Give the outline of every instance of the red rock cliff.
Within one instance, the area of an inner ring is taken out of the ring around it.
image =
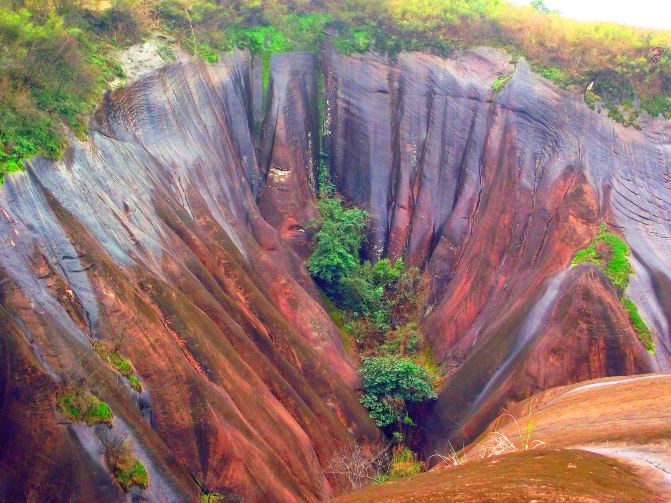
[[[271,222],[288,201],[266,195],[279,188],[274,176],[267,178],[252,134],[250,64],[244,53],[235,53],[212,67],[201,61],[170,66],[107,97],[91,122],[90,142],[74,142],[64,162],[36,161],[1,188],[0,337],[0,427],[2,443],[0,458],[0,498],[18,502],[31,495],[59,494],[63,501],[117,501],[122,493],[104,467],[94,436],[82,425],[69,424],[56,411],[56,388],[65,375],[75,375],[110,405],[118,421],[128,429],[135,453],[148,467],[150,484],[144,495],[157,501],[197,501],[196,480],[213,490],[231,489],[249,501],[317,501],[335,491],[323,471],[335,449],[354,440],[375,442],[379,435],[353,392],[357,379],[352,363],[343,350],[338,331],[320,304],[318,292],[299,258],[260,213],[255,200],[259,194]],[[309,150],[314,95],[292,92],[293,78],[280,87],[275,70],[268,121],[274,121],[269,156],[271,169],[288,169],[313,157]],[[144,391],[137,396],[97,357],[90,340],[113,340],[123,333],[123,348],[138,372]],[[285,55],[278,63],[304,69],[314,79],[304,54]],[[305,177],[291,180],[309,201],[312,193]]]
[[[33,161],[26,173],[11,176],[0,190],[0,493],[9,501],[55,493],[76,501],[117,501],[123,494],[106,469],[91,429],[65,421],[54,401],[64,377],[77,378],[112,406],[118,426],[128,430],[136,454],[148,467],[150,484],[143,496],[161,501],[196,501],[199,485],[221,491],[229,488],[250,501],[317,501],[337,491],[323,471],[336,447],[352,441],[374,442],[380,437],[356,399],[356,372],[302,262],[308,251],[307,224],[315,216],[314,167],[318,154],[318,66],[324,71],[326,148],[339,191],[374,215],[368,255],[400,257],[423,268],[430,295],[422,327],[437,361],[457,366],[423,420],[426,453],[443,448],[449,439],[474,437],[506,404],[547,388],[596,377],[669,369],[671,296],[669,235],[671,124],[650,118],[641,131],[624,128],[587,108],[582,99],[534,75],[523,60],[513,67],[505,53],[479,48],[449,60],[422,54],[402,54],[394,61],[372,55],[341,56],[326,48],[320,60],[302,52],[274,56],[261,122],[257,73],[244,53],[236,52],[213,66],[194,61],[165,68],[107,97],[91,121],[89,142],[73,142],[64,162]],[[595,266],[569,267],[572,255],[592,239],[600,222],[606,222],[630,243],[635,272],[628,290],[654,334],[657,351],[652,357],[642,348],[613,287]],[[116,340],[120,336],[145,390],[136,395],[95,353],[91,340]],[[491,82],[512,70],[514,76],[496,96]]]
[[[327,50],[324,60],[327,88],[330,161],[340,191],[370,211],[375,220],[369,252],[374,256],[404,256],[407,262],[426,266],[426,278],[431,293],[422,327],[437,361],[459,367],[446,381],[438,401],[425,418],[426,454],[444,447],[449,439],[470,439],[510,401],[521,399],[540,389],[596,377],[670,369],[671,341],[669,337],[669,266],[671,126],[667,121],[647,119],[642,131],[623,127],[587,108],[581,96],[560,89],[532,73],[523,59],[513,69],[506,54],[488,49],[476,49],[448,61],[428,55],[402,54],[393,62],[371,56],[342,56]],[[635,300],[654,334],[657,350],[654,356],[648,355],[638,340],[613,288],[598,270],[584,266],[568,271],[573,253],[588,244],[600,223],[605,221],[629,242],[635,273],[626,294]],[[497,95],[490,88],[497,76],[513,71],[512,78]]]

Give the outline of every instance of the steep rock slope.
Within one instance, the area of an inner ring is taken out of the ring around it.
[[[73,142],[64,162],[33,161],[27,172],[13,177],[0,189],[0,286],[2,358],[0,416],[3,443],[0,456],[0,498],[14,501],[57,494],[73,501],[118,501],[123,495],[107,471],[93,429],[68,421],[57,409],[56,398],[59,387],[73,382],[105,399],[115,414],[114,429],[128,432],[134,455],[146,464],[150,483],[142,495],[152,501],[195,501],[199,489],[242,494],[246,501],[315,501],[329,496],[335,490],[323,472],[333,450],[358,438],[361,442],[376,441],[378,434],[351,390],[357,380],[352,364],[343,351],[337,329],[318,302],[318,294],[300,259],[261,216],[255,201],[265,182],[252,132],[250,60],[238,51],[212,67],[199,60],[164,68],[107,97],[91,121],[89,142]],[[276,141],[268,156],[277,164],[294,146],[282,138],[303,116],[286,119],[287,109],[311,109],[313,102],[291,102],[277,86],[272,97]],[[144,391],[138,395],[97,356],[91,341],[118,342],[135,367]],[[309,131],[314,122],[307,122],[301,131]]]
[[[319,73],[318,60],[315,55],[306,53],[277,54],[272,57],[268,106],[262,131],[262,149],[266,180],[263,190],[259,196],[259,208],[264,219],[277,229],[280,237],[291,245],[303,258],[309,255],[309,241],[305,228],[306,224],[317,217],[314,176],[319,148],[320,127],[319,122],[318,85],[317,81]]]
[[[75,500],[118,500],[124,496],[108,472],[92,429],[67,421],[55,403],[63,384],[75,382],[108,401],[115,414],[114,429],[129,432],[134,454],[148,466],[150,485],[141,495],[155,501],[192,501],[200,489],[237,492],[250,501],[312,501],[329,497],[337,490],[323,472],[335,448],[353,441],[374,442],[379,438],[353,393],[358,381],[337,330],[320,304],[320,294],[305,270],[309,221],[315,217],[314,169],[317,158],[319,64],[325,76],[325,152],[340,191],[374,216],[368,255],[399,257],[423,267],[430,298],[421,325],[437,362],[458,367],[443,383],[440,396],[422,420],[426,455],[473,438],[508,404],[543,389],[598,377],[669,369],[669,314],[671,310],[669,227],[671,124],[648,119],[642,131],[624,128],[589,110],[582,99],[534,75],[522,59],[514,68],[505,52],[475,49],[449,59],[405,52],[393,60],[373,55],[340,56],[327,46],[320,59],[300,52],[272,57],[269,92],[262,98],[260,67],[238,51],[213,66],[191,61],[164,68],[107,97],[91,121],[89,142],[74,141],[64,162],[33,161],[26,173],[12,176],[0,190],[0,440],[0,495],[11,500],[46,494],[71,494]],[[632,248],[635,273],[626,292],[638,305],[656,340],[656,355],[646,354],[611,283],[595,266],[569,267],[572,255],[590,241],[603,221],[622,235]],[[93,340],[119,341],[139,374],[144,391],[139,395],[93,351]],[[490,87],[498,77],[514,71],[512,78],[498,95]]]
[[[667,309],[671,250],[668,245],[671,202],[669,171],[671,164],[670,123],[648,118],[642,131],[623,127],[589,109],[580,96],[560,89],[532,73],[524,59],[513,68],[506,53],[479,48],[447,61],[427,55],[401,54],[395,62],[373,56],[343,56],[327,49],[324,61],[327,88],[330,161],[339,189],[349,198],[369,209],[375,220],[369,252],[373,256],[404,256],[409,264],[426,264],[426,279],[430,295],[423,327],[436,360],[460,368],[446,380],[440,397],[426,419],[427,453],[446,446],[447,440],[467,441],[490,421],[507,401],[520,399],[540,389],[596,377],[670,369],[671,344]],[[568,271],[573,253],[588,244],[602,221],[613,227],[630,244],[635,274],[625,295],[633,298],[654,335],[657,351],[653,357],[645,353],[612,286],[595,270]],[[512,77],[498,94],[493,92],[492,82],[514,69]]]

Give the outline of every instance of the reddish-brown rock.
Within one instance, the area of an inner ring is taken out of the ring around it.
[[[72,501],[117,501],[121,492],[101,461],[100,445],[89,427],[71,424],[57,411],[56,392],[64,377],[78,376],[113,409],[115,428],[128,428],[135,455],[146,464],[151,484],[144,494],[160,501],[195,501],[198,497],[197,482],[215,492],[235,491],[249,501],[317,501],[336,492],[324,472],[334,450],[353,441],[374,442],[380,437],[351,389],[358,383],[355,371],[341,344],[339,332],[319,303],[319,294],[299,258],[261,216],[254,200],[264,182],[251,127],[249,61],[243,53],[235,53],[214,66],[196,62],[175,65],[159,71],[107,97],[93,119],[87,144],[74,141],[64,162],[33,161],[27,172],[11,177],[1,189],[0,211],[1,247],[0,272],[3,354],[0,412],[3,440],[0,456],[0,498],[18,502],[29,496],[72,495]],[[134,364],[144,390],[139,397],[96,355],[90,340],[116,340],[123,333],[122,350]],[[289,141],[281,148],[288,156],[294,145]],[[279,138],[272,158],[281,159]],[[304,132],[315,125],[305,116]],[[275,95],[292,92],[276,86]]]
[[[339,190],[374,216],[367,255],[399,257],[424,268],[429,299],[421,325],[436,360],[459,367],[444,382],[438,399],[419,420],[427,455],[452,440],[473,438],[505,407],[540,390],[596,377],[669,369],[671,293],[670,209],[671,124],[647,118],[642,131],[622,127],[589,109],[579,97],[534,75],[523,59],[513,68],[506,53],[488,49],[469,50],[450,59],[404,53],[392,60],[374,55],[341,56],[326,46],[320,62],[304,52],[273,56],[265,108],[261,108],[260,71],[243,52],[235,52],[214,66],[195,61],[166,67],[106,97],[91,121],[89,142],[73,141],[64,161],[33,160],[27,172],[10,176],[0,191],[0,324],[2,363],[0,371],[0,500],[58,493],[89,501],[97,486],[100,501],[115,501],[121,493],[105,467],[90,429],[65,422],[54,401],[63,377],[79,377],[115,410],[115,427],[129,429],[135,454],[147,465],[151,485],[145,493],[163,501],[191,501],[198,493],[198,484],[218,491],[231,490],[251,501],[316,501],[338,491],[324,473],[334,449],[353,440],[376,442],[380,437],[356,399],[357,373],[303,263],[309,247],[305,227],[315,216],[314,170],[317,157],[319,64],[324,72],[326,151]],[[608,278],[591,265],[570,268],[571,256],[590,241],[603,221],[630,243],[635,274],[627,291],[652,331],[657,349],[654,357],[645,352]],[[139,397],[92,351],[91,340],[115,340],[123,332],[123,349],[135,366],[145,391]],[[497,95],[490,88],[497,77],[515,69],[513,77]]]
[[[404,256],[409,264],[426,264],[426,279],[430,296],[422,328],[437,361],[460,368],[447,379],[437,402],[424,419],[428,454],[455,436],[472,438],[505,404],[547,387],[595,377],[671,369],[671,341],[668,319],[670,252],[668,242],[671,218],[669,121],[646,119],[643,131],[624,127],[588,109],[581,96],[560,89],[532,73],[524,59],[516,64],[512,78],[497,95],[490,88],[496,77],[513,69],[504,53],[485,49],[472,50],[447,61],[426,55],[402,54],[394,61],[371,56],[340,56],[327,48],[324,60],[328,103],[330,160],[340,191],[369,210],[375,219],[370,255]],[[636,302],[655,339],[656,353],[649,356],[636,336],[617,296],[604,277],[592,270],[569,271],[572,256],[592,239],[604,221],[630,244],[635,273],[625,294]]]
[[[456,466],[449,459],[433,458],[441,463],[427,473],[357,491],[335,500],[345,502],[433,502],[452,501],[475,502],[489,501],[590,502],[666,502],[671,484],[671,425],[668,414],[671,403],[671,375],[649,374],[622,378],[600,379],[579,384],[551,389],[510,407],[485,430],[476,441],[457,454],[462,463]],[[498,451],[494,451],[494,440],[500,440]]]
[[[522,301],[518,306],[505,312],[482,332],[479,342],[461,366],[449,376],[425,423],[428,441],[427,454],[444,449],[449,441],[461,445],[470,441],[509,404],[519,401],[543,389],[611,375],[627,375],[650,371],[651,367],[647,353],[630,324],[614,289],[600,270],[592,264],[586,264],[554,277],[543,291]]]
[[[309,53],[274,54],[270,63],[270,82],[268,111],[264,122],[262,143],[266,165],[266,177],[263,189],[259,196],[259,208],[264,219],[277,229],[281,238],[290,243],[302,257],[309,256],[309,241],[305,231],[309,222],[319,216],[316,207],[315,175],[320,139],[318,92],[318,62],[316,57]]]

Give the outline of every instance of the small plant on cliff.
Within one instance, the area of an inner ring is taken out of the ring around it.
[[[513,72],[503,75],[499,76],[494,82],[491,87],[493,92],[496,94],[500,92],[504,88],[506,84],[513,76]]]
[[[622,293],[627,287],[632,270],[628,260],[628,257],[630,253],[627,245],[620,237],[610,232],[606,225],[601,225],[597,235],[591,242],[588,247],[577,252],[572,262],[573,266],[586,262],[591,262],[597,265],[605,273],[616,288]]]
[[[363,379],[364,392],[361,398],[361,402],[379,427],[391,427],[395,425],[398,429],[405,425],[413,425],[408,409],[409,404],[416,404],[429,400],[435,399],[436,395],[432,388],[432,379],[428,372],[421,366],[408,359],[391,357],[375,357],[365,359],[360,372]]]
[[[587,262],[591,262],[597,265],[607,276],[612,283],[618,290],[623,305],[628,312],[631,323],[643,345],[652,354],[655,350],[652,335],[648,327],[642,319],[634,302],[622,295],[629,284],[629,278],[633,271],[628,259],[630,252],[626,243],[618,236],[610,232],[607,226],[603,224],[599,227],[598,233],[587,248],[578,251],[572,261],[572,267]]]
[[[99,434],[99,438],[103,447],[106,463],[111,472],[124,490],[127,492],[131,485],[143,488],[148,487],[148,475],[145,466],[133,456],[125,433],[112,430],[104,430]]]
[[[389,449],[387,445],[366,448],[356,443],[352,443],[337,450],[329,461],[325,472],[345,482],[351,490],[359,489],[372,482],[381,481],[389,465]]]
[[[415,475],[423,471],[423,463],[418,460],[416,454],[406,446],[402,445],[398,445],[394,449],[391,461],[387,473],[376,480],[377,483],[388,482],[398,480],[410,476]]]
[[[74,421],[80,421],[90,426],[99,423],[111,424],[113,414],[109,406],[89,392],[77,387],[68,387],[58,398],[58,404],[60,408],[67,417]]]
[[[642,319],[638,311],[636,304],[628,298],[624,297],[622,299],[622,303],[629,315],[632,324],[639,338],[647,350],[653,355],[655,351],[654,341],[651,333],[646,323]]]
[[[139,392],[143,391],[141,385],[130,359],[118,350],[110,347],[103,341],[94,341],[93,345],[96,351],[104,361],[108,362],[111,366],[125,377],[126,377],[132,388]]]

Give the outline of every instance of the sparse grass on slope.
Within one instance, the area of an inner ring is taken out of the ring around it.
[[[80,421],[90,426],[99,423],[111,424],[113,414],[108,404],[96,397],[86,390],[74,387],[70,387],[63,392],[58,398],[58,404],[65,415],[74,421]]]
[[[95,350],[103,360],[108,362],[111,366],[125,377],[136,391],[141,392],[142,388],[139,379],[135,373],[135,370],[130,360],[127,356],[116,350],[114,348],[110,349],[106,343],[102,341],[95,341],[94,346]]]
[[[623,297],[622,302],[628,313],[633,326],[636,331],[639,338],[645,347],[649,352],[654,354],[655,350],[654,341],[651,333],[648,327],[639,314],[636,304],[630,298]]]
[[[607,276],[613,285],[617,288],[623,304],[627,311],[631,322],[641,342],[650,353],[655,353],[654,342],[650,330],[642,319],[634,302],[623,294],[629,283],[629,278],[633,271],[628,259],[630,252],[626,243],[618,236],[609,231],[607,226],[601,224],[597,235],[587,247],[577,252],[572,261],[572,267],[587,262],[595,263]]]

